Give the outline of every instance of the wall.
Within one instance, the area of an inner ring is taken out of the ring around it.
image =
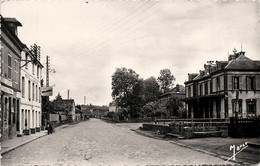
[[[40,82],[41,78],[41,74],[39,72],[39,76],[37,76],[37,68],[35,68],[35,72],[33,73],[32,67],[32,63],[30,62],[26,65],[28,66],[23,66],[25,64],[25,60],[21,63],[22,67],[21,72],[21,80],[20,84],[21,90],[22,96],[21,94],[20,121],[20,125],[21,123],[19,130],[20,133],[23,133],[23,131],[26,127],[25,124],[25,120],[26,114],[25,116],[25,111],[29,112],[31,113],[27,115],[27,124],[28,122],[27,128],[31,129],[32,128],[40,127],[41,125],[42,108],[41,107],[41,93],[40,86],[41,88]],[[26,59],[26,52],[24,49],[21,54],[22,59],[24,60]],[[27,60],[32,60],[31,55],[27,55]],[[29,90],[28,81],[30,81],[30,96],[29,94]],[[24,86],[23,83],[22,78],[24,78]],[[33,89],[32,87],[34,83],[34,87]],[[36,89],[37,86],[37,91]],[[34,88],[34,92],[33,91]]]

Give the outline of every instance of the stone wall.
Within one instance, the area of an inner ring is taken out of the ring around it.
[[[168,125],[164,125],[152,124],[145,124],[144,122],[143,126],[143,130],[154,131],[155,132],[160,131],[160,133],[169,133],[170,131],[170,127]]]

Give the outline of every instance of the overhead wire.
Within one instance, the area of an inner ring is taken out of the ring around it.
[[[107,39],[101,43],[97,45],[93,48],[92,49],[91,51],[87,50],[89,51],[85,53],[89,53],[93,51],[98,47],[99,47],[103,45],[120,34],[125,32],[127,31],[136,25],[139,24],[145,19],[153,15],[162,9],[164,7],[162,4],[162,7],[158,8],[158,9],[153,11],[152,13],[144,17],[136,22],[130,26],[126,28],[110,38]]]
[[[108,33],[110,32],[110,34],[105,36],[105,37],[103,36],[102,35],[102,39],[106,37],[106,38],[111,38],[111,36],[115,36],[112,32],[119,28],[123,29],[122,28],[123,26],[136,21],[137,20],[139,19],[135,17],[133,17],[129,19],[122,23],[124,24],[120,25],[122,24],[118,24],[121,26],[117,26],[111,27],[114,29],[111,29]],[[79,53],[83,51],[84,52],[86,49],[89,50],[95,48],[99,45],[101,44],[97,44],[92,47],[94,48],[89,47],[89,45],[87,49],[86,46],[87,47],[86,45],[81,46],[86,48],[85,49],[84,50],[82,49],[79,50],[78,48],[78,51],[71,51],[71,53],[76,54],[74,53]],[[153,3],[153,4],[145,8],[145,10],[143,10],[143,14],[146,10],[147,11],[155,5],[155,3]],[[138,9],[140,9],[140,6],[134,10],[135,12]],[[128,18],[130,14],[128,14],[127,16]],[[125,19],[120,19],[122,20],[121,22]],[[70,52],[66,53],[69,54],[70,54]],[[103,43],[103,41],[100,42]]]
[[[106,28],[104,28],[104,30],[102,30],[100,35],[96,38],[94,42],[93,41],[92,42],[90,41],[85,44],[81,45],[81,47],[77,47],[77,50],[82,50],[82,48],[89,49],[94,44],[92,43],[96,42],[95,43],[101,42],[103,38],[105,38],[113,33],[114,33],[115,30],[121,27],[126,24],[135,17],[131,17],[132,16],[134,15],[136,11],[142,9],[143,5],[144,6],[150,1],[145,1],[147,2],[143,3],[136,8],[130,12],[129,13],[114,24],[114,23],[110,25]],[[73,50],[73,51],[65,53],[64,55],[68,55],[72,53],[79,52]],[[146,11],[150,8],[149,7],[147,8],[143,8],[144,10],[142,11]],[[129,17],[131,18],[129,19],[128,19]],[[104,31],[104,33],[102,33],[103,31]]]

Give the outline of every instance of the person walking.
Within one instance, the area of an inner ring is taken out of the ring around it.
[[[49,135],[50,133],[50,127],[51,129],[49,122],[47,124],[47,129]]]

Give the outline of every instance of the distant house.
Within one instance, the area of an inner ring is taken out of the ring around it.
[[[118,112],[118,107],[116,103],[117,102],[111,102],[109,105],[109,112]]]
[[[89,118],[91,114],[90,109],[88,105],[80,105],[83,118],[83,120],[87,120]]]
[[[62,100],[57,100],[53,101],[53,109],[55,113],[61,113],[66,115],[67,116],[67,120],[70,121],[74,121],[76,120],[75,103],[73,99],[60,99]]]
[[[83,115],[82,111],[78,108],[76,106],[75,111],[75,121],[79,121],[83,119],[82,117]]]
[[[122,110],[120,106],[118,106],[118,104],[114,101],[110,103],[109,106],[109,112],[120,112],[118,111]]]
[[[174,111],[180,111],[185,109],[185,102],[184,104],[183,100],[185,97],[185,90],[184,86],[180,85],[177,84],[176,87],[175,87],[169,91],[160,95],[158,100],[159,106],[160,108],[164,108],[162,109],[166,111],[165,112],[168,119],[169,118],[175,116]],[[169,104],[170,103],[173,107],[176,106],[176,108],[171,108],[173,109],[167,108],[167,104]]]
[[[204,70],[202,70],[196,74],[188,74],[188,81],[185,82],[186,94],[185,102],[186,102],[189,117],[198,118],[226,118],[233,117],[237,116],[242,118],[251,117],[256,117],[260,115],[260,60],[252,60],[245,56],[245,52],[242,51],[237,53],[235,49],[233,54],[229,56],[228,61],[217,61],[214,63],[211,61],[204,65]]]

